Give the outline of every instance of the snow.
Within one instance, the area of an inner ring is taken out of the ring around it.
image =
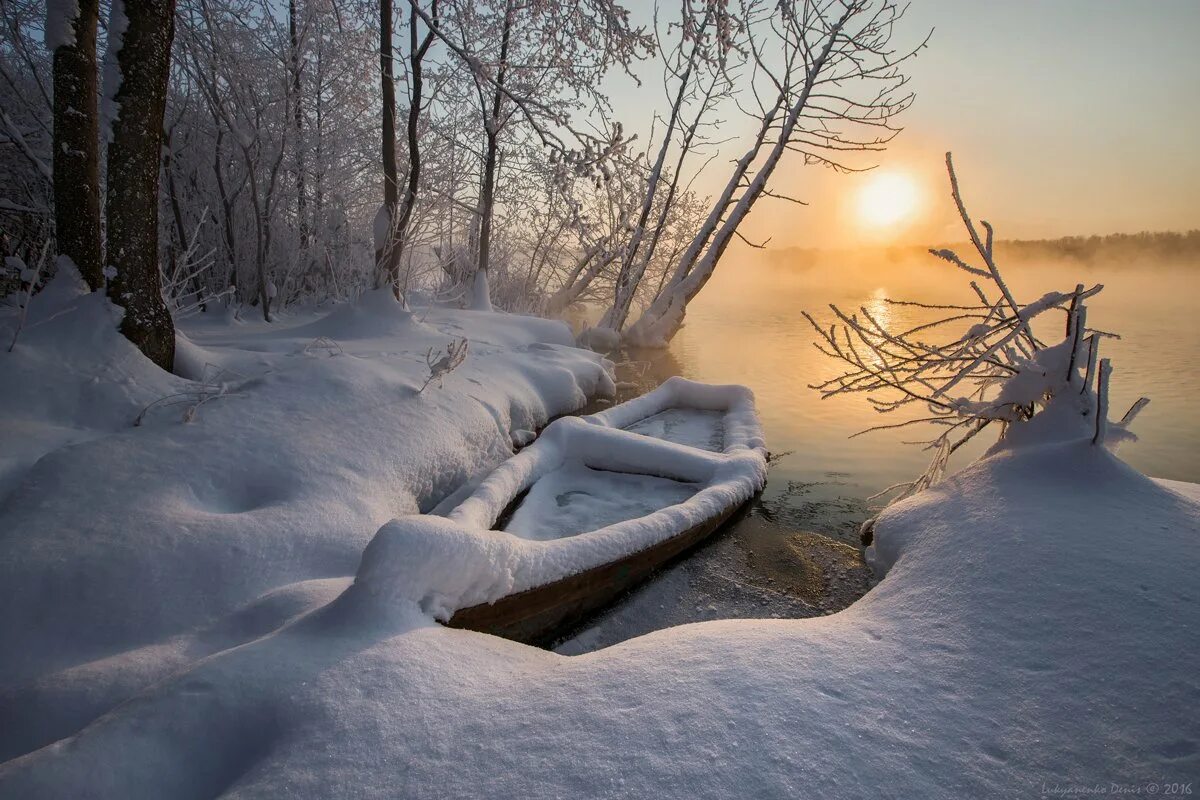
[[[630,431],[719,453],[723,449],[724,436],[721,415],[714,411],[690,409],[668,409],[624,428]]]
[[[1033,360],[1014,355],[1009,360],[1017,371],[999,381],[999,389],[991,399],[975,400],[963,397],[954,398],[953,406],[960,415],[1010,421],[1019,418],[1018,408],[1040,402],[1048,395],[1070,399],[1072,411],[1080,416],[1094,413],[1095,393],[1082,391],[1082,380],[1074,370],[1072,379],[1068,378],[1072,341],[1064,340],[1057,344],[1039,349]],[[1075,364],[1079,368],[1083,363],[1081,358]]]
[[[0,506],[0,699],[0,797],[921,797],[1022,797],[1116,785],[1147,794],[1200,777],[1200,593],[1200,486],[1147,479],[1098,446],[1072,409],[1052,404],[978,461],[934,488],[892,505],[878,519],[870,555],[883,580],[845,611],[809,620],[717,620],[667,629],[584,655],[568,656],[438,625],[430,618],[464,600],[510,589],[572,548],[606,546],[596,532],[543,542],[487,530],[515,489],[562,466],[629,469],[707,485],[683,509],[763,454],[747,390],[676,383],[590,418],[556,420],[533,445],[492,471],[518,430],[531,430],[611,385],[600,357],[572,348],[564,326],[505,315],[435,309],[404,318],[374,295],[323,317],[269,326],[198,317],[181,336],[193,366],[207,362],[227,372],[231,391],[183,424],[175,407],[129,427],[142,405],[194,384],[156,371],[112,330],[116,313],[101,296],[82,294],[61,276],[31,303],[29,325],[14,353],[0,357],[5,453],[16,440],[25,456],[5,473],[11,487]],[[722,412],[723,452],[713,452],[624,430],[672,409],[698,407]],[[425,376],[423,351],[459,335],[470,339],[470,357],[437,389],[413,396]],[[430,507],[480,470],[486,475],[448,517],[396,515]],[[343,353],[305,351],[312,338],[336,327]],[[653,533],[627,520],[602,530]]]
[[[611,328],[602,326],[592,326],[584,329],[576,339],[581,346],[603,353],[610,353],[619,349],[621,339],[620,333]]]
[[[491,300],[488,269],[477,269],[472,280],[469,308],[476,311],[489,312],[493,310]]]
[[[76,41],[74,24],[79,14],[78,0],[47,0],[44,33],[44,43],[47,49],[52,52],[62,46],[73,46]]]
[[[676,376],[667,380],[654,391],[589,416],[588,421],[597,424],[643,432],[671,441],[712,449],[729,454],[744,451],[765,450],[766,444],[754,404],[753,393],[746,387],[734,385],[713,385],[698,383]],[[719,412],[723,447],[715,447],[716,426],[712,425],[713,416],[704,412]]]
[[[652,476],[597,470],[575,462],[558,469],[535,484],[503,530],[526,539],[557,539],[584,533],[602,527],[647,515],[660,508],[684,502],[696,494],[700,487],[687,482]]]
[[[225,651],[154,687],[64,742],[12,762],[0,769],[0,790],[10,796],[72,796],[87,788],[102,796],[141,797],[196,795],[465,797],[654,796],[988,797],[1038,795],[1044,788],[1192,780],[1198,758],[1195,573],[1200,511],[1194,501],[1139,475],[1102,450],[1074,441],[998,452],[932,490],[890,508],[876,529],[892,563],[886,577],[868,596],[844,612],[818,619],[719,621],[672,628],[577,658],[552,654],[480,634],[442,629],[408,606],[385,603],[358,588],[255,642]]]
[[[389,243],[391,235],[391,218],[386,204],[381,204],[373,218],[372,225],[372,236],[375,253],[379,253],[385,249]]]
[[[129,23],[128,17],[125,12],[124,0],[112,0],[107,31],[107,49],[103,59],[101,82],[102,91],[100,100],[101,138],[107,143],[112,143],[113,127],[120,111],[120,103],[116,100],[122,85],[123,79],[119,62],[119,57]]]
[[[12,687],[57,671],[153,645],[225,617],[277,588],[300,581],[353,576],[366,543],[389,518],[430,508],[464,481],[511,455],[512,430],[529,430],[613,390],[606,361],[573,347],[569,327],[560,323],[514,316],[430,309],[415,320],[383,291],[370,293],[358,303],[272,325],[196,317],[179,336],[180,372],[210,381],[205,385],[155,369],[114,329],[120,314],[102,295],[83,292],[78,277],[61,271],[51,286],[33,298],[17,349],[0,360],[0,431],[4,435],[0,528],[0,686]],[[443,383],[416,394],[427,374],[424,352],[463,335],[472,342],[471,355]],[[342,350],[310,350],[318,336],[332,337]],[[225,384],[222,396],[196,406],[210,384]]]

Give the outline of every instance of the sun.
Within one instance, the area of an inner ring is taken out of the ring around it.
[[[915,214],[919,201],[919,193],[916,185],[910,177],[901,173],[888,172],[872,175],[858,194],[858,213],[861,221],[865,226],[873,228],[893,228],[911,219]]]

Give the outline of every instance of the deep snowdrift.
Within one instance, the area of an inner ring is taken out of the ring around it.
[[[460,483],[511,455],[514,432],[535,428],[613,389],[602,358],[573,347],[570,330],[560,323],[498,314],[435,310],[412,316],[385,293],[369,293],[357,303],[274,325],[199,317],[180,334],[179,371],[203,383],[162,373],[114,330],[120,312],[65,272],[31,302],[29,320],[13,353],[0,353],[0,471],[0,760],[68,734],[155,679],[216,651],[256,638],[301,611],[328,600],[350,581],[366,544],[385,521],[431,507]],[[418,395],[427,375],[426,352],[464,335],[471,343],[466,363]],[[180,420],[204,390],[211,399],[196,408],[191,423]],[[183,395],[147,411],[140,427],[133,424],[146,406],[174,394]],[[12,314],[0,320],[11,336]]]

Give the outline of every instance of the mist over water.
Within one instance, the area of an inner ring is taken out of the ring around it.
[[[944,313],[887,304],[886,299],[966,305],[976,302],[966,274],[919,251],[842,253],[742,252],[729,255],[688,311],[687,323],[666,352],[633,352],[618,370],[623,379],[638,384],[617,399],[639,394],[673,374],[709,382],[746,384],[754,390],[771,452],[779,457],[771,466],[766,488],[747,513],[707,545],[667,569],[561,648],[565,652],[584,652],[671,625],[717,618],[819,616],[845,607],[868,590],[869,574],[857,550],[860,524],[873,515],[868,497],[891,485],[914,478],[928,465],[930,454],[904,441],[933,436],[921,426],[848,438],[862,429],[909,418],[875,412],[862,394],[823,399],[809,386],[837,375],[843,367],[812,346],[817,334],[799,312],[804,309],[828,324],[832,302],[849,314],[865,306],[877,321],[895,331],[930,321]],[[1103,283],[1106,289],[1088,302],[1088,326],[1121,334],[1122,340],[1103,339],[1100,355],[1113,359],[1111,418],[1118,419],[1141,394],[1152,399],[1132,426],[1140,441],[1123,445],[1119,456],[1151,476],[1200,482],[1200,416],[1194,411],[1200,380],[1192,360],[1200,348],[1200,259],[1146,260],[1011,259],[1000,246],[998,253],[1007,282],[1019,303],[1029,303],[1050,291],[1072,291],[1077,284]],[[980,455],[996,438],[986,431],[951,460],[952,472]],[[1047,343],[1063,338],[1065,314],[1047,313],[1035,332]],[[925,337],[932,343],[958,338],[972,323],[965,320]]]
[[[898,256],[883,252],[803,254],[744,252],[731,255],[688,311],[687,324],[672,344],[665,368],[702,381],[745,383],[754,389],[772,452],[793,451],[774,466],[768,496],[792,483],[838,482],[844,494],[862,496],[915,476],[927,463],[929,454],[902,442],[923,437],[919,428],[848,437],[872,425],[901,421],[900,413],[879,415],[860,394],[823,399],[807,385],[833,377],[842,367],[812,347],[816,334],[800,314],[803,308],[827,323],[830,302],[851,313],[863,305],[892,330],[930,320],[926,310],[888,305],[883,298],[934,303],[973,303],[967,275],[932,257],[911,252]],[[1200,349],[1200,262],[1121,262],[1036,259],[1001,263],[1017,302],[1028,303],[1049,291],[1071,291],[1077,283],[1103,283],[1106,289],[1089,302],[1089,326],[1121,334],[1121,340],[1103,339],[1100,356],[1113,359],[1111,418],[1117,419],[1140,394],[1152,399],[1132,427],[1140,441],[1123,445],[1119,456],[1140,470],[1157,477],[1200,482],[1200,415],[1195,411],[1200,379],[1193,360]],[[995,437],[979,436],[983,441],[956,454],[955,468],[980,454]],[[1039,335],[1056,342],[1063,314],[1048,314]],[[941,337],[960,332],[947,327]]]

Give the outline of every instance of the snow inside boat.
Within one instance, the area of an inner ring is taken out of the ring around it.
[[[751,393],[746,387],[705,385],[674,377],[652,392],[596,414],[551,422],[536,442],[497,467],[445,518],[425,516],[395,520],[379,532],[364,553],[357,580],[373,593],[407,597],[452,627],[472,629],[531,643],[548,642],[653,573],[658,567],[709,537],[764,487],[767,451]]]

